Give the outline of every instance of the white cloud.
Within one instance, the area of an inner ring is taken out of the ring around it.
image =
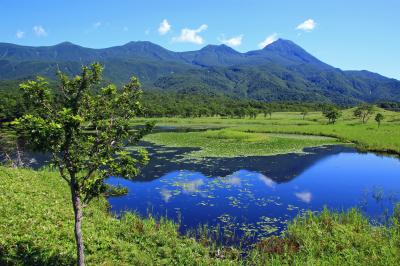
[[[19,29],[16,33],[16,37],[19,39],[23,38],[25,36],[25,32],[24,32],[20,30]]]
[[[202,44],[204,43],[204,39],[199,35],[197,34],[207,29],[209,27],[205,24],[202,24],[199,28],[195,29],[191,29],[187,28],[182,29],[181,32],[180,36],[176,37],[175,36],[172,40],[176,42],[188,42],[198,44]]]
[[[301,192],[299,193],[295,193],[295,196],[302,201],[306,203],[310,203],[312,199],[312,194],[309,192]]]
[[[199,192],[200,188],[204,183],[205,182],[201,179],[196,179],[198,180],[195,180],[183,183],[181,185],[183,191],[189,193],[194,193]]]
[[[258,44],[258,47],[261,49],[276,41],[278,38],[278,34],[276,33],[272,33],[274,34],[269,35],[265,40]]]
[[[47,33],[44,28],[40,25],[37,25],[33,27],[33,31],[36,36],[40,37],[47,36]]]
[[[98,21],[94,23],[93,24],[93,28],[97,29],[98,28],[101,26],[102,26],[102,22]]]
[[[307,19],[307,20],[297,26],[296,29],[299,30],[310,32],[311,31],[316,27],[316,24],[314,20],[312,19]]]
[[[241,35],[227,39],[223,36],[220,38],[219,39],[220,42],[229,46],[231,46],[235,47],[241,45],[243,37],[243,34],[241,34]]]
[[[158,30],[158,31],[160,35],[164,35],[170,31],[171,27],[171,26],[167,20],[165,18],[160,24]]]
[[[225,181],[227,184],[235,186],[239,186],[241,185],[241,181],[240,177],[235,176],[232,176],[228,177]]]

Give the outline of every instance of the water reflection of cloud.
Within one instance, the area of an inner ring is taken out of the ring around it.
[[[295,193],[295,196],[300,200],[306,203],[310,203],[312,199],[312,194],[309,192],[297,192],[299,193]]]
[[[162,189],[160,192],[161,195],[163,200],[165,201],[163,202],[167,202],[165,203],[169,202],[169,201],[172,196],[172,194],[170,190],[166,189]]]
[[[272,188],[275,187],[275,182],[270,178],[269,178],[266,176],[262,174],[259,174],[258,176],[259,180],[260,180],[267,186]]]
[[[228,184],[236,186],[240,186],[241,184],[241,179],[239,177],[235,176],[230,176],[224,181]]]
[[[182,189],[186,192],[190,193],[199,192],[200,187],[204,184],[204,181],[202,179],[198,179],[193,181],[182,183]]]

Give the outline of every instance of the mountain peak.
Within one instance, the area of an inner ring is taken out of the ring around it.
[[[73,42],[66,41],[64,42],[62,42],[56,45],[57,46],[78,46],[78,45],[71,43]]]
[[[137,47],[148,48],[160,48],[164,49],[164,48],[160,46],[149,41],[131,41],[121,46],[116,46],[118,47],[139,48]]]
[[[103,53],[108,55],[108,57],[131,58],[145,57],[154,59],[155,60],[172,60],[178,57],[174,53],[168,50],[157,44],[153,43],[149,41],[132,41],[120,46],[116,46],[108,48],[103,49]]]
[[[224,44],[216,45],[210,44],[206,46],[199,50],[201,50],[206,51],[204,50],[217,51],[224,51],[237,52],[237,51],[230,47]]]
[[[137,45],[155,45],[155,44],[149,41],[131,41],[127,43],[122,46]]]
[[[240,60],[244,57],[241,53],[224,44],[216,45],[210,45],[212,44],[206,46],[199,50],[195,51],[185,52],[181,53],[182,57],[186,60],[196,65],[203,66],[218,66],[234,64],[238,63],[238,60]]]
[[[294,50],[301,50],[305,51],[302,48],[293,42],[289,40],[282,39],[280,38],[274,42],[264,47],[263,50],[283,51]]]
[[[274,57],[278,56],[293,63],[310,64],[317,65],[324,68],[331,68],[330,66],[322,62],[310,54],[301,47],[293,42],[289,40],[282,39],[278,39],[278,40],[268,45],[258,52],[267,55],[273,55]]]
[[[238,55],[241,54],[232,48],[224,44],[216,45],[212,45],[210,44],[200,49],[200,52],[209,52],[218,54],[231,55]]]

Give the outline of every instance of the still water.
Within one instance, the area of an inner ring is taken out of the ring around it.
[[[109,184],[126,186],[130,190],[126,196],[108,198],[112,211],[118,215],[126,211],[133,211],[145,217],[150,215],[157,218],[166,217],[180,224],[180,231],[184,233],[196,231],[201,224],[214,228],[219,228],[216,238],[221,241],[234,244],[244,240],[254,242],[265,236],[281,233],[285,228],[287,222],[306,210],[319,211],[326,207],[332,210],[344,210],[354,207],[358,208],[374,222],[384,223],[391,213],[394,204],[400,201],[400,160],[394,157],[382,156],[371,153],[361,153],[349,146],[328,146],[304,149],[304,153],[267,156],[228,158],[208,158],[198,161],[185,159],[184,154],[195,150],[190,148],[171,148],[140,142],[150,153],[151,161],[137,178],[131,181],[122,178],[112,177],[107,180]],[[37,169],[47,164],[49,156],[45,154],[26,152],[24,160],[29,162],[30,167]],[[160,131],[169,131],[167,127]]]
[[[343,146],[329,146],[304,149],[305,153],[257,157],[225,158],[209,158],[199,161],[188,160],[183,157],[184,153],[193,150],[170,148],[146,144],[152,159],[149,165],[144,168],[141,175],[132,181],[114,177],[108,179],[109,184],[128,186],[129,192],[125,196],[109,198],[112,212],[119,214],[125,211],[134,211],[143,216],[166,217],[180,223],[180,232],[185,233],[205,224],[211,227],[219,227],[221,232],[232,240],[244,238],[254,241],[272,234],[279,234],[293,217],[306,210],[321,211],[325,206],[334,210],[345,210],[355,206],[376,222],[384,222],[391,211],[394,203],[400,199],[400,160],[370,153],[360,153],[351,147]]]

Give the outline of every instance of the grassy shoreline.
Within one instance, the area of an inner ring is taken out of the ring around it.
[[[322,136],[334,138],[339,142],[346,143],[353,143],[359,149],[363,151],[370,151],[398,155],[400,155],[400,113],[378,109],[377,112],[384,114],[385,118],[379,129],[372,116],[367,123],[363,124],[353,116],[353,109],[343,110],[343,114],[336,124],[327,124],[325,119],[320,112],[312,112],[306,116],[304,120],[299,112],[290,112],[274,113],[271,118],[259,116],[255,119],[238,119],[213,117],[201,118],[169,118],[149,119],[157,122],[157,125],[194,128],[221,127],[225,128],[216,131],[230,130],[232,134],[249,133],[258,134],[262,133],[311,135],[314,136]],[[191,144],[187,139],[192,132],[185,133],[175,132],[173,133],[157,133],[146,136],[146,139],[157,144],[170,146],[187,147],[199,147],[205,149],[202,156],[219,156],[226,156],[226,153],[217,149],[208,150],[206,143],[200,143],[194,139]],[[274,150],[266,148],[261,152],[257,152],[256,155],[267,155],[274,154]],[[297,149],[281,146],[279,152],[292,152]],[[301,142],[294,145],[302,148],[311,146],[316,143],[308,143],[304,146]],[[241,152],[234,154],[229,154],[229,156],[242,156]],[[144,121],[140,118],[132,123],[133,124]],[[202,137],[202,133],[197,133],[197,137]],[[260,139],[259,145],[264,145],[262,144]],[[241,142],[237,142],[239,147]],[[249,155],[253,152],[249,150]],[[230,140],[235,141],[234,137]],[[235,148],[235,144],[231,147]]]

